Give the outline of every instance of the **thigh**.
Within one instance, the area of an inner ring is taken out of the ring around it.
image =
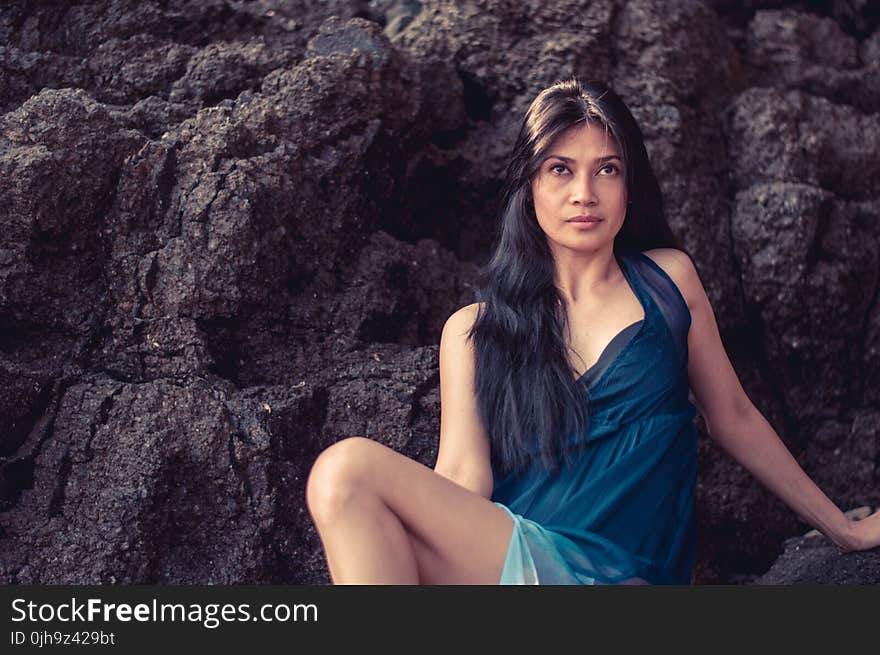
[[[500,578],[513,527],[512,520],[504,510],[488,499],[465,488],[438,474],[430,468],[379,443],[362,437],[351,437],[338,442],[323,452],[314,465],[308,481],[311,487],[316,478],[325,477],[324,484],[349,486],[357,493],[366,492],[375,494],[399,519],[411,538],[422,584],[497,584]]]

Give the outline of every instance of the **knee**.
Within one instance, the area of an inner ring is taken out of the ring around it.
[[[365,437],[348,437],[337,442],[321,452],[311,467],[306,486],[306,503],[312,516],[317,519],[326,517],[358,495],[363,492],[364,481],[363,470],[366,459],[366,452],[373,442]]]

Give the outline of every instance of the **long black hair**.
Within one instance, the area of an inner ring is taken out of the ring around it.
[[[538,224],[531,193],[531,181],[554,140],[568,128],[586,123],[600,125],[614,136],[621,151],[629,202],[625,219],[613,245],[617,259],[621,252],[662,247],[681,248],[665,219],[660,188],[648,157],[641,130],[626,105],[608,85],[599,81],[581,82],[573,76],[541,91],[526,112],[509,160],[500,215],[500,233],[492,256],[482,270],[478,286],[480,309],[468,336],[473,339],[476,356],[475,390],[479,411],[490,439],[492,460],[504,473],[522,469],[533,463],[536,453],[540,464],[551,474],[558,470],[560,452],[568,462],[572,450],[562,446],[568,435],[586,431],[589,419],[587,386],[573,380],[575,373],[569,361],[564,335],[568,326],[564,300],[555,283],[555,264],[544,232]]]

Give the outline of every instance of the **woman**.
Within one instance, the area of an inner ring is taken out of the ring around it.
[[[482,276],[482,301],[458,310],[445,322],[440,343],[441,428],[439,452],[434,471],[372,440],[352,436],[329,447],[316,460],[307,484],[307,503],[324,547],[334,583],[381,584],[689,584],[695,551],[694,499],[696,442],[690,387],[713,439],[805,520],[828,536],[843,552],[880,546],[880,511],[856,523],[843,514],[805,474],[743,390],[724,351],[711,308],[691,258],[677,244],[664,217],[660,192],[637,123],[618,95],[600,83],[580,84],[574,77],[541,91],[526,114],[508,167],[499,243]]]

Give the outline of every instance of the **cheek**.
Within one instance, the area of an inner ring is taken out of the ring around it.
[[[546,207],[546,194],[539,189],[533,189],[531,196],[531,203],[533,208],[536,212],[540,212],[542,208]]]
[[[532,194],[533,200],[536,204],[547,205],[551,205],[558,200],[562,192],[561,185],[557,181],[544,179],[543,181],[537,182],[532,185]]]

